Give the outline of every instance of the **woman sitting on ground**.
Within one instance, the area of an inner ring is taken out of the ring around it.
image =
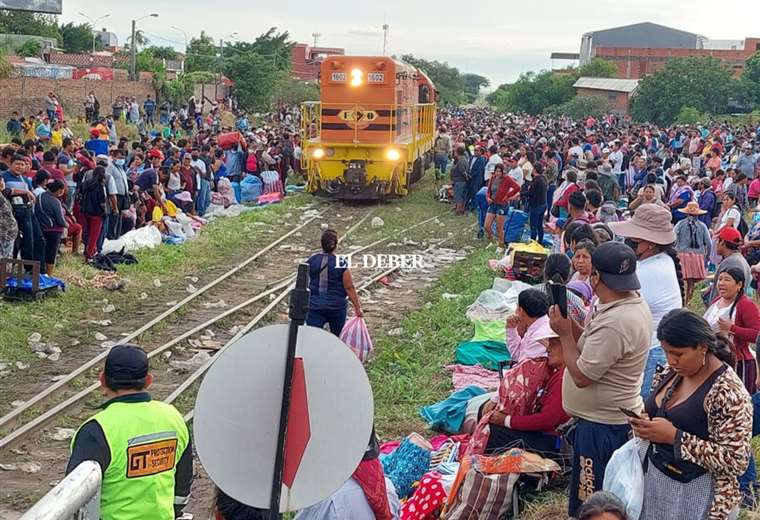
[[[756,342],[760,328],[760,311],[754,301],[745,295],[744,288],[746,283],[744,272],[739,268],[732,267],[720,273],[717,280],[717,291],[719,296],[705,312],[704,317],[714,330],[729,335],[732,339],[734,354],[737,358],[736,371],[750,394],[754,394],[757,390],[757,366],[755,360],[750,351],[749,344]]]
[[[546,357],[546,347],[537,337],[544,338],[549,327],[548,318],[549,299],[547,295],[536,289],[526,289],[519,293],[516,313],[507,317],[507,347],[510,353],[513,364],[517,364],[526,359]]]
[[[485,449],[486,454],[499,452],[511,447],[519,447],[551,457],[559,456],[560,437],[556,430],[562,424],[568,421],[569,417],[562,407],[562,383],[565,366],[561,342],[556,334],[549,328],[542,333],[536,335],[534,339],[543,343],[548,355],[548,378],[540,387],[535,407],[531,412],[523,415],[508,415],[502,411],[494,411],[489,416],[490,432]],[[481,409],[480,416],[486,415],[497,407],[496,403],[486,402]]]
[[[651,392],[645,402],[646,416],[630,421],[636,436],[650,443],[640,447],[645,454],[644,500],[640,520],[662,520],[721,519],[736,518],[741,498],[737,478],[745,472],[749,459],[752,428],[752,406],[750,398],[741,381],[732,368],[734,358],[729,340],[721,335],[717,336],[704,319],[685,309],[676,309],[664,316],[658,325],[657,337],[666,353],[669,365],[665,371],[656,375]]]

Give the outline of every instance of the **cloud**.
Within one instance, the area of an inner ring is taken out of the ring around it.
[[[362,27],[353,27],[349,29],[345,34],[353,36],[370,37],[375,37],[383,35],[383,30],[381,27],[367,26]]]

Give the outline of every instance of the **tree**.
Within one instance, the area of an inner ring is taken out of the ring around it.
[[[673,58],[667,61],[665,67],[660,71],[641,80],[636,93],[632,100],[631,113],[636,120],[653,122],[659,125],[668,125],[675,120],[683,107],[692,107],[698,111],[714,114],[724,113],[728,105],[730,95],[738,83],[733,79],[730,69],[718,59],[710,57],[691,57],[687,58]]]
[[[475,74],[468,73],[461,76],[464,83],[465,93],[468,103],[474,103],[477,99],[480,93],[481,88],[490,86],[490,81],[485,77]]]
[[[618,72],[618,68],[613,62],[600,58],[593,58],[590,62],[582,66],[578,70],[578,77],[588,77],[611,78],[615,76]]]
[[[694,107],[684,106],[681,109],[676,119],[677,123],[685,125],[695,125],[702,122],[707,122],[711,119],[708,114],[702,113]]]
[[[745,62],[745,67],[742,78],[747,80],[760,85],[760,51],[758,51]]]
[[[431,61],[415,57],[410,54],[401,56],[402,61],[416,67],[426,73],[434,84],[440,96],[440,102],[444,104],[461,105],[466,101],[465,88],[465,83],[459,71],[445,62]]]
[[[3,79],[11,77],[13,70],[13,68],[7,56],[4,52],[0,51],[0,78],[4,78]]]
[[[135,40],[134,44],[135,44],[137,50],[139,51],[141,47],[144,48],[147,46],[150,41],[147,37],[142,30],[139,29],[135,31]],[[127,48],[131,48],[132,42],[132,35],[126,38],[128,43],[124,46]]]
[[[511,84],[504,84],[487,97],[487,101],[499,111],[510,112],[524,112],[534,115],[540,114],[549,107],[563,104],[575,96],[575,91],[572,86],[578,77],[574,74],[566,74],[558,75],[548,71],[543,71],[539,73],[531,72],[521,74],[517,81]]]
[[[74,53],[84,53],[92,51],[93,41],[93,37],[92,26],[86,23],[77,25],[70,22],[60,26],[60,30],[62,38],[62,42],[65,52]],[[102,44],[97,38],[95,42],[97,48],[102,48]]]
[[[59,44],[61,41],[61,32],[56,20],[56,16],[38,14],[25,11],[18,11],[0,10],[0,33],[32,35],[41,36],[55,39]]]
[[[253,52],[238,53],[225,59],[224,74],[234,82],[234,88],[233,93],[240,107],[248,111],[264,111],[270,107],[274,99],[275,89],[281,79],[281,74],[275,67],[271,57],[265,57]]]
[[[152,46],[145,50],[152,52],[151,53],[154,58],[162,60],[175,60],[177,55],[176,50],[172,47]]]
[[[42,46],[39,40],[33,39],[27,39],[17,50],[18,55],[25,57],[40,57],[42,50]]]
[[[611,112],[612,106],[608,100],[600,96],[577,96],[559,105],[547,108],[543,113],[553,116],[568,116],[576,120],[580,120],[586,117],[591,116],[599,118]]]
[[[198,38],[192,38],[189,43],[187,49],[185,65],[186,72],[206,71],[219,72],[219,67],[218,48],[214,43],[211,37],[206,34],[202,31]]]
[[[276,102],[291,105],[297,105],[306,101],[317,101],[320,97],[320,90],[318,84],[310,82],[305,82],[291,76],[284,76],[277,86]]]

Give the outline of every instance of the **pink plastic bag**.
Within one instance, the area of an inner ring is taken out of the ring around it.
[[[355,317],[348,320],[341,331],[340,338],[357,356],[362,363],[367,362],[372,354],[373,346],[365,321],[360,317]]]

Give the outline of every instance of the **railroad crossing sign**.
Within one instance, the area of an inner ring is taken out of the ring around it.
[[[288,338],[288,325],[273,325],[255,331],[243,337],[220,355],[209,371],[200,387],[196,403],[194,423],[195,444],[202,464],[215,484],[230,496],[247,505],[267,509],[269,505],[276,451]],[[301,326],[298,332],[286,442],[280,512],[295,511],[323,500],[339,489],[355,470],[366,451],[372,428],[374,407],[371,388],[363,367],[354,353],[334,335],[316,327]]]
[[[341,120],[346,122],[351,128],[358,129],[364,129],[370,124],[378,118],[377,112],[370,110],[366,110],[358,106],[355,110],[343,110],[337,115]]]

